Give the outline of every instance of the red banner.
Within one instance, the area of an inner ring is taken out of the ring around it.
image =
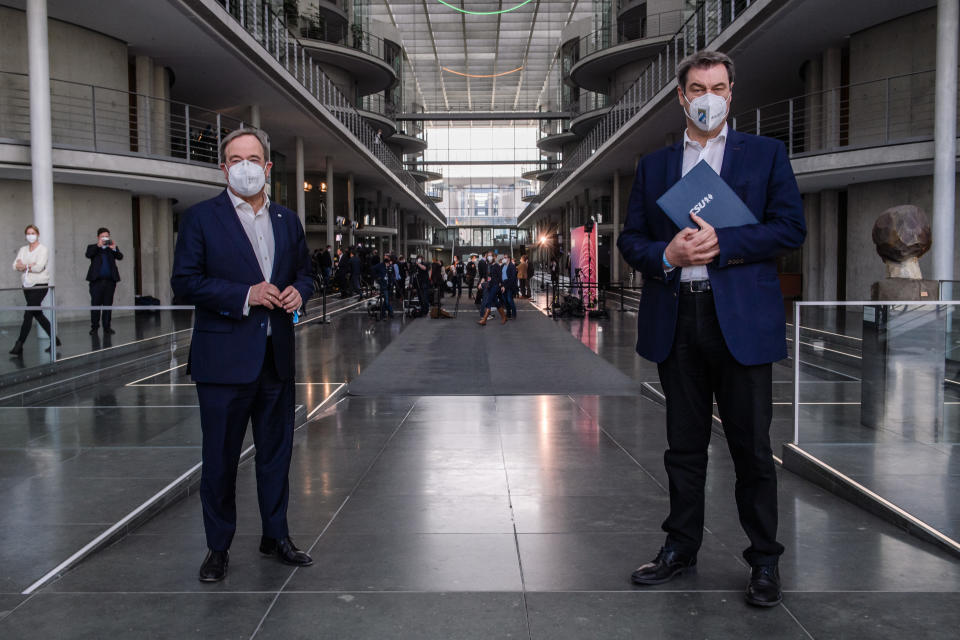
[[[597,261],[598,247],[597,230],[595,225],[589,234],[585,230],[584,226],[571,229],[570,271],[571,293],[582,296],[584,306],[588,309],[596,308],[598,293],[598,266]]]

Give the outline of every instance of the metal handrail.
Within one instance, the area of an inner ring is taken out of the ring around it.
[[[595,30],[577,39],[580,59],[592,54],[625,42],[674,34],[683,23],[689,11],[680,9],[668,11],[627,20],[617,20],[615,38],[612,24]]]
[[[283,66],[285,70],[333,116],[343,124],[359,143],[369,151],[385,166],[414,194],[424,207],[442,221],[444,217],[440,210],[411,175],[404,169],[401,161],[387,146],[377,133],[353,105],[354,101],[346,97],[312,58],[297,37],[287,26],[285,20],[276,14],[271,7],[258,0],[220,0],[228,14],[249,34],[263,46],[267,53]]]
[[[241,120],[191,104],[111,88],[65,80],[50,79],[52,137],[54,146],[108,153],[127,153],[214,165],[219,164],[219,142],[222,136],[244,125]],[[0,137],[25,143],[31,140],[29,113],[29,78],[27,74],[0,71]]]
[[[848,149],[934,139],[934,99],[935,71],[929,70],[857,83],[805,94],[737,114],[732,120],[733,127],[740,131],[776,138],[784,142],[791,157]]]

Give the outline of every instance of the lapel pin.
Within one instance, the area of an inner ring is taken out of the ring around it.
[[[278,214],[277,216],[278,218],[282,218],[282,214]]]

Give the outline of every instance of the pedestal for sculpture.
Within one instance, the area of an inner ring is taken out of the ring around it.
[[[861,399],[861,423],[868,427],[893,431],[910,439],[922,442],[942,441],[947,308],[934,304],[921,306],[881,305],[864,307],[862,354]]]

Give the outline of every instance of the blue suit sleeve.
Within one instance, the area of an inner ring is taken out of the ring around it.
[[[181,219],[178,232],[171,283],[172,288],[176,296],[185,302],[219,315],[239,320],[243,317],[242,312],[250,286],[246,284],[209,276],[206,264],[206,242],[197,212],[188,210]]]
[[[803,204],[786,150],[782,142],[777,141],[769,175],[764,177],[760,184],[766,184],[766,206],[763,212],[762,223],[716,229],[720,249],[715,264],[720,267],[739,264],[767,261],[778,257],[802,244],[806,233],[803,211]]]
[[[666,279],[662,259],[663,253],[668,243],[654,237],[650,229],[648,217],[651,213],[647,211],[646,174],[646,163],[642,160],[638,167],[628,204],[626,221],[618,239],[617,246],[625,260],[632,268],[641,272],[645,278]]]

